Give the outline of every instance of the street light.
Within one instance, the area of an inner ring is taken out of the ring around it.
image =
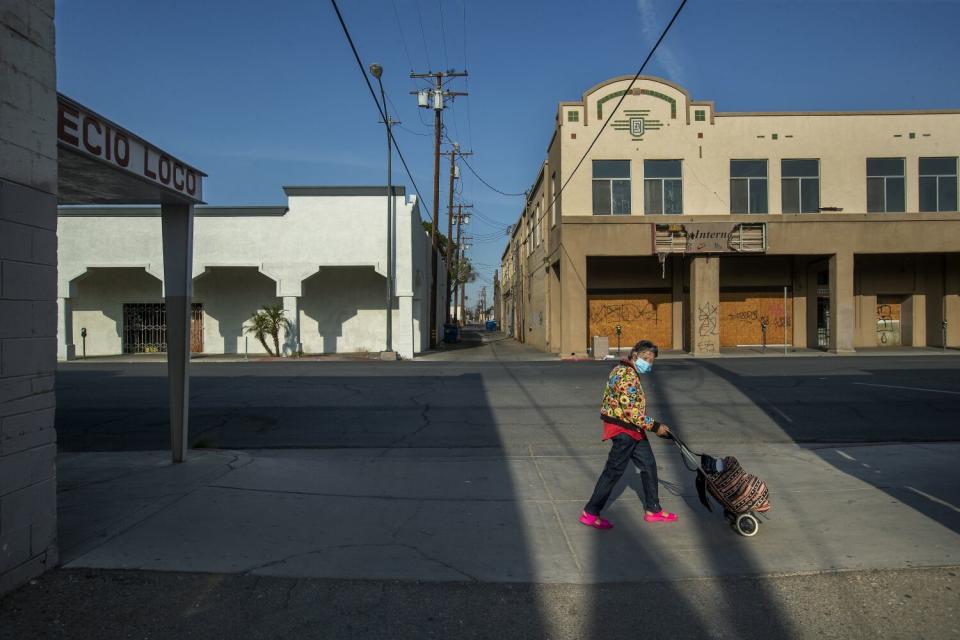
[[[382,102],[382,108],[387,136],[387,289],[386,312],[386,347],[380,359],[397,359],[392,344],[393,273],[393,259],[394,255],[393,238],[393,225],[395,202],[392,184],[392,138],[391,127],[393,122],[388,113],[386,100],[381,78],[384,69],[381,65],[374,63],[369,66],[370,73],[377,79],[380,90]]]

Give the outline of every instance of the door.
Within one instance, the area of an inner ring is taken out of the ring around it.
[[[885,295],[878,295],[876,311],[877,333],[877,345],[883,347],[896,347],[901,345],[901,309],[903,296]]]
[[[196,303],[191,305],[191,321],[190,344],[191,353],[203,353],[203,313],[202,304]]]
[[[165,303],[136,303],[123,305],[123,352],[132,354],[137,353],[165,353],[167,349]],[[202,304],[191,304],[191,330],[190,334],[191,352],[203,352],[203,337]]]

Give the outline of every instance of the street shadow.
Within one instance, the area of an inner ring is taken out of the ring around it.
[[[559,532],[540,528],[538,504],[529,487],[518,490],[517,477],[525,483],[534,475],[507,456],[481,373],[448,373],[410,363],[331,363],[322,366],[265,364],[255,368],[208,364],[191,369],[191,442],[230,451],[247,450],[251,460],[163,509],[164,518],[153,518],[131,528],[129,519],[147,510],[144,481],[125,465],[116,480],[98,475],[88,484],[75,468],[71,487],[61,493],[60,507],[72,513],[62,521],[96,531],[89,521],[99,517],[126,524],[118,539],[107,543],[132,549],[138,568],[174,570],[180,552],[193,558],[192,570],[233,572],[247,562],[247,573],[452,582],[538,582],[532,547],[545,534],[560,542]],[[189,472],[190,464],[160,470],[155,460],[134,452],[169,448],[166,419],[167,383],[163,363],[121,367],[96,364],[61,367],[58,376],[57,428],[64,451],[124,451],[127,457],[94,455],[86,459],[144,460],[144,474]],[[524,626],[534,637],[548,637],[549,629],[536,606],[530,606]],[[140,551],[157,531],[163,531],[165,550]],[[437,615],[456,616],[441,600]]]
[[[890,476],[842,451],[843,445],[948,442],[957,441],[956,425],[960,423],[960,405],[956,383],[960,378],[952,359],[942,364],[927,360],[933,366],[901,368],[901,359],[876,359],[867,366],[852,366],[840,375],[821,376],[817,367],[811,367],[806,374],[779,375],[774,364],[767,365],[769,373],[740,374],[734,369],[739,365],[705,361],[698,363],[737,390],[762,410],[773,424],[794,442],[812,448],[820,458],[835,468],[872,486],[955,532],[960,534],[960,512],[947,501],[916,487],[918,478]],[[884,465],[894,470],[902,466],[896,455],[891,457]],[[809,402],[797,400],[798,385],[807,398]]]

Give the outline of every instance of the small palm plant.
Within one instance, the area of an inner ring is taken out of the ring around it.
[[[291,327],[290,321],[283,316],[284,312],[282,305],[275,304],[273,305],[265,305],[249,319],[249,323],[245,328],[245,332],[254,335],[261,343],[269,355],[274,357],[280,355],[279,336],[281,330],[289,332]],[[273,352],[265,340],[268,335],[272,337],[274,348]]]

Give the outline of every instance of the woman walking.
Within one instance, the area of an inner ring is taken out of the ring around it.
[[[659,504],[656,462],[646,434],[652,432],[663,439],[670,436],[669,428],[646,414],[646,400],[640,382],[640,375],[649,373],[658,354],[658,346],[647,340],[641,340],[632,349],[628,359],[621,361],[610,374],[604,393],[601,409],[604,430],[603,440],[611,440],[611,449],[605,467],[598,480],[592,496],[579,519],[582,524],[599,529],[609,529],[614,526],[608,520],[598,517],[608,500],[613,489],[624,473],[629,462],[633,462],[640,472],[644,492],[645,522],[670,522],[678,520],[676,514],[665,512]]]

